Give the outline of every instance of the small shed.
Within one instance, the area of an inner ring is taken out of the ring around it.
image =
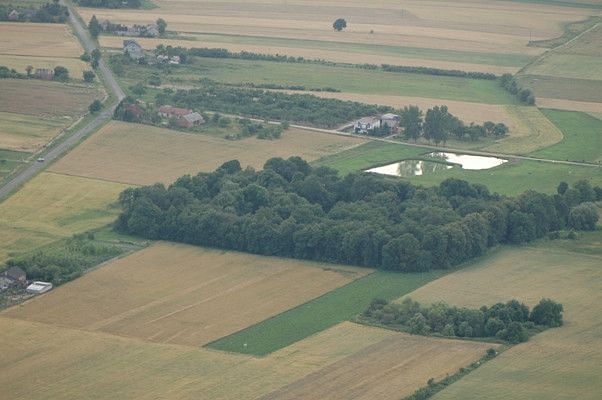
[[[19,19],[20,15],[18,11],[16,10],[12,10],[8,15],[8,19],[12,21],[15,21]]]
[[[33,283],[29,285],[26,289],[27,292],[33,294],[41,294],[47,292],[51,290],[53,286],[52,283],[39,281],[34,281]]]

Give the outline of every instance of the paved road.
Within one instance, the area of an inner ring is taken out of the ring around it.
[[[3,199],[49,165],[53,161],[59,158],[77,145],[79,141],[112,118],[112,115],[118,102],[125,97],[124,93],[117,82],[112,72],[106,65],[101,59],[99,65],[97,72],[102,78],[104,82],[117,98],[119,100],[105,106],[105,110],[84,126],[71,135],[65,140],[57,144],[48,151],[44,156],[45,162],[40,162],[34,161],[27,167],[22,170],[9,181],[0,187],[0,199]],[[91,52],[96,46],[79,20],[74,15],[70,9],[70,16],[69,20],[74,29],[75,33],[83,44],[86,51]]]

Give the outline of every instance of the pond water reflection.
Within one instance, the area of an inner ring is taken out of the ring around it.
[[[443,171],[454,167],[453,166],[438,162],[425,161],[421,160],[406,160],[387,165],[373,168],[366,171],[385,175],[404,177],[418,176],[435,173],[439,171]]]
[[[445,152],[435,152],[427,154],[427,156],[433,158],[451,163],[458,164],[464,169],[471,170],[478,170],[489,169],[506,163],[509,160],[494,157],[469,155]]]

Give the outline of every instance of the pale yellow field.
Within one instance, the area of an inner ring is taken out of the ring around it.
[[[363,399],[367,400],[380,399],[399,399],[410,395],[430,379],[441,380],[448,374],[452,374],[482,357],[488,348],[498,346],[486,343],[430,338],[405,334],[398,334],[343,359],[271,394],[260,398],[264,400],[273,399]]]
[[[0,148],[19,151],[33,152],[39,149],[57,135],[66,124],[70,123],[72,119],[68,117],[59,118],[55,117],[40,117],[29,115],[0,112]]]
[[[154,342],[199,346],[231,334],[310,300],[371,272],[367,269],[331,265],[213,250],[207,250],[192,246],[161,243],[112,263],[49,294],[8,312],[8,316],[81,329],[106,332],[123,336],[135,337]]]
[[[411,336],[349,323],[343,323],[263,358],[258,358],[175,345],[152,343],[100,333],[62,328],[57,326],[0,317],[0,329],[3,333],[0,350],[3,356],[0,365],[0,383],[6,396],[12,400],[28,399],[84,399],[92,397],[99,400],[128,399],[210,399],[214,400],[253,399],[268,394],[296,381],[306,379],[321,370],[328,370],[355,360],[358,368],[345,372],[354,377],[368,375],[373,378],[376,372],[395,378],[377,398],[385,400],[400,399],[400,393],[407,393],[423,386],[430,377],[452,372],[459,363],[454,360],[447,364],[427,364],[428,358],[435,357],[439,360],[449,359],[452,355],[469,363],[482,355],[484,351],[474,351],[485,344],[432,339]],[[369,364],[368,353],[388,348],[396,354],[402,354],[412,348],[417,358],[399,360],[380,353],[388,361]],[[398,371],[408,371],[406,380],[399,376]],[[421,369],[413,370],[411,363],[416,364]],[[356,386],[361,386],[362,381],[355,381]],[[373,371],[374,365],[383,369]],[[346,398],[363,398],[359,392],[357,397]],[[398,361],[403,367],[397,369]]]
[[[366,62],[366,56],[372,64],[385,64],[411,66],[428,66],[434,68],[484,72],[499,74],[517,72],[520,67],[512,67],[482,64],[441,61],[414,57],[410,58],[403,56],[390,56],[379,54],[372,54],[344,51],[323,50],[312,48],[273,46],[267,45],[243,44],[214,41],[209,42],[203,39],[198,40],[182,40],[151,38],[138,38],[138,43],[146,49],[153,50],[160,44],[190,48],[208,47],[213,48],[223,48],[233,52],[239,52],[244,51],[265,54],[280,54],[290,56],[324,60],[343,63],[356,64]],[[123,37],[101,36],[99,40],[102,47],[122,49],[123,44]]]
[[[516,298],[532,306],[545,296],[563,304],[565,325],[537,335],[525,343],[517,345],[437,395],[436,399],[572,399],[598,399],[602,389],[602,383],[599,378],[602,373],[602,323],[601,316],[602,293],[600,289],[602,282],[602,237],[599,232],[573,242],[554,242],[536,247],[505,249],[482,261],[424,286],[407,296],[422,302],[446,301],[450,304],[473,307]]]
[[[57,237],[66,236],[107,224],[114,219],[118,210],[111,208],[110,204],[115,202],[120,192],[124,190],[127,186],[115,183],[49,173],[41,173],[29,182],[12,196],[0,203],[0,227],[7,227]]]
[[[31,115],[44,117],[49,116],[60,117],[67,116],[75,118],[87,112],[87,108],[94,99],[100,99],[104,98],[104,93],[97,88],[75,84],[63,84],[58,82],[34,80],[1,79],[0,84],[0,112],[6,112]]]
[[[165,18],[171,29],[184,32],[205,32],[293,38],[375,44],[390,44],[417,47],[510,53],[538,54],[543,50],[525,47],[529,39],[546,38],[560,35],[562,22],[582,19],[587,14],[585,10],[548,7],[543,14],[539,5],[508,3],[489,1],[466,1],[450,3],[442,1],[427,2],[417,1],[380,1],[367,4],[359,0],[352,0],[341,4],[337,2],[299,1],[288,2],[276,1],[262,2],[254,1],[238,2],[180,1],[158,2],[160,9],[144,11],[101,10],[80,8],[80,12],[86,21],[94,14],[102,19],[107,18],[128,23],[153,21],[159,17]],[[348,29],[343,33],[334,32],[331,27],[333,20],[343,15],[348,20]]]
[[[35,68],[53,68],[58,65],[66,66],[75,78],[82,79],[81,74],[83,70],[90,69],[89,65],[80,60],[79,57],[84,51],[75,37],[68,29],[68,25],[62,24],[27,24],[2,22],[0,26],[0,64],[16,69],[22,73],[27,65],[31,65]]]
[[[284,132],[282,138],[277,140],[262,140],[253,138],[237,141],[231,141],[202,134],[186,133],[143,125],[112,122],[51,167],[52,171],[113,181],[136,184],[151,184],[157,182],[169,183],[184,174],[193,174],[212,171],[225,162],[237,158],[242,165],[261,168],[268,158],[298,156],[310,161],[346,149],[364,142],[360,139],[348,138],[296,129],[292,128]]]

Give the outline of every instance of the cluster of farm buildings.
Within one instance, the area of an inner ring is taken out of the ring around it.
[[[0,275],[0,293],[10,288],[24,288],[27,293],[32,294],[42,294],[52,289],[52,284],[48,282],[34,281],[28,281],[25,271],[19,267],[13,266]]]
[[[389,113],[379,116],[373,116],[365,117],[360,119],[355,122],[353,127],[355,133],[367,134],[376,130],[386,127],[390,133],[395,133],[399,131],[401,121],[401,117],[396,114]]]
[[[175,123],[178,127],[187,129],[204,124],[206,122],[201,114],[190,109],[176,107],[169,105],[163,105],[156,110],[157,114],[162,118],[175,121]],[[124,104],[124,111],[129,112],[135,119],[140,120],[145,111],[142,107],[134,103]]]
[[[117,24],[113,23],[108,20],[105,20],[100,23],[100,26],[103,32],[112,33],[119,36],[139,37],[143,37],[152,38],[159,36],[159,32],[157,24],[137,25],[129,26],[121,24]]]
[[[125,55],[129,56],[132,60],[139,61],[145,59],[149,64],[158,63],[177,65],[180,64],[180,57],[176,55],[172,56],[162,55],[158,55],[153,58],[147,59],[144,51],[142,47],[134,40],[123,40],[123,50]]]

